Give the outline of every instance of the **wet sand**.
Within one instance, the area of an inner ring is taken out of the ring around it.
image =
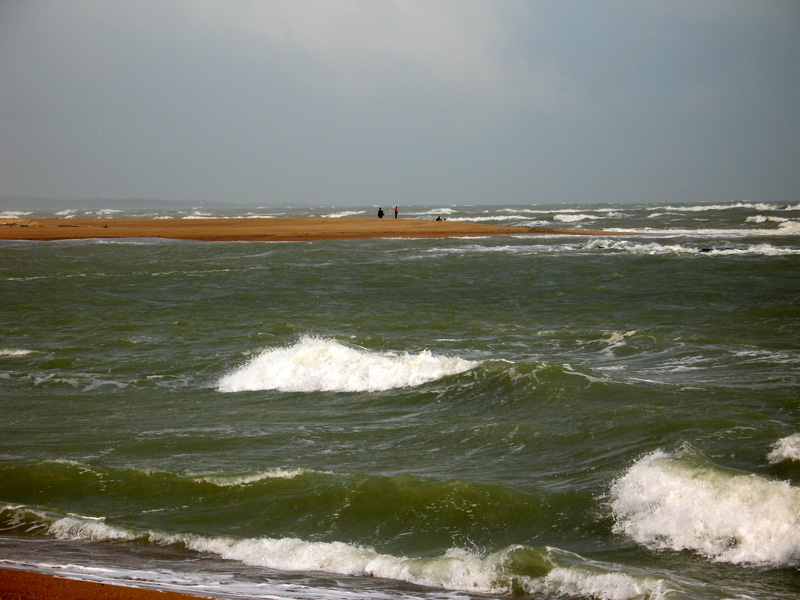
[[[403,219],[353,218],[324,218],[305,217],[299,218],[166,219],[0,219],[0,239],[49,241],[74,239],[155,238],[204,241],[301,241],[382,238],[437,238],[504,235],[560,234],[585,235],[610,235],[614,232],[552,229],[463,222]]]
[[[13,569],[0,569],[0,600],[197,600],[197,597],[151,589],[145,589],[68,579],[47,574]]]

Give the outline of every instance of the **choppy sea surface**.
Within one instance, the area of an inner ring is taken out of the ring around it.
[[[103,581],[233,598],[362,599],[455,599],[500,597],[547,599],[794,599],[800,591],[800,204],[733,203],[709,205],[616,205],[400,207],[400,217],[583,229],[587,236],[508,236],[487,238],[210,243],[155,240],[0,242],[0,565]],[[0,211],[0,217],[110,217],[375,216],[377,206],[249,209]]]

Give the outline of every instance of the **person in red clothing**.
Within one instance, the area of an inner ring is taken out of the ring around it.
[[[395,219],[399,218],[398,217],[398,207],[396,206],[394,207]]]

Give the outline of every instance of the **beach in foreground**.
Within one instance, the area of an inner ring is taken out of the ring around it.
[[[204,241],[302,241],[381,238],[438,238],[501,235],[550,234],[597,234],[597,232],[462,222],[408,219],[348,218],[325,218],[303,217],[297,218],[128,219],[5,219],[0,222],[0,239],[49,241],[75,239],[120,238],[159,238]]]
[[[41,573],[12,569],[0,569],[0,597],[4,600],[144,600],[191,600],[197,597],[159,590],[120,586],[63,578]]]

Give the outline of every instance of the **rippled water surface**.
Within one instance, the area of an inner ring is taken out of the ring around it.
[[[0,565],[221,596],[315,598],[456,598],[512,595],[535,598],[796,598],[800,593],[800,393],[800,206],[753,204],[689,206],[401,207],[401,216],[583,229],[586,236],[529,236],[435,240],[203,243],[152,240],[0,243]],[[58,217],[372,216],[372,207],[154,211],[65,211]],[[13,216],[56,216],[37,211]]]

